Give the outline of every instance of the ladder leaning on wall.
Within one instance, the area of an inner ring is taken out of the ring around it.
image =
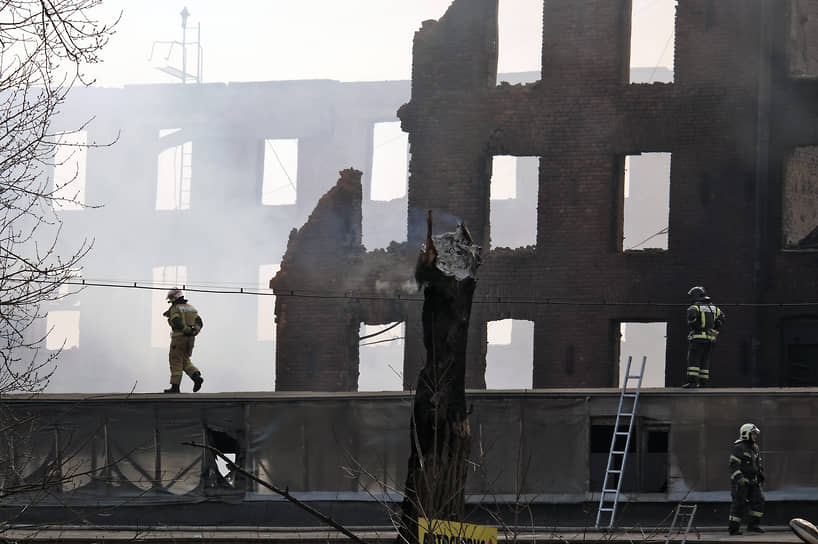
[[[597,528],[601,526],[603,514],[609,514],[607,527],[612,528],[614,524],[617,506],[635,417],[647,356],[643,356],[639,374],[630,375],[632,356],[629,355],[621,392],[617,414],[612,437],[605,475],[603,482],[598,511],[595,524]],[[623,436],[625,440],[624,449],[617,449]],[[627,431],[620,431],[620,426],[627,425]]]

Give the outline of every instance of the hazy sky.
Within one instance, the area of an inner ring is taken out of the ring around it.
[[[345,81],[365,81],[409,79],[411,75],[411,55],[413,34],[425,19],[440,19],[452,0],[241,0],[230,2],[219,0],[105,0],[100,14],[108,21],[121,11],[122,17],[115,35],[103,53],[104,62],[90,70],[100,86],[117,86],[133,83],[164,83],[177,81],[154,68],[167,63],[168,45],[156,44],[152,62],[148,61],[154,41],[182,41],[180,13],[185,6],[189,12],[187,41],[195,41],[197,25],[201,27],[203,82],[256,81],[323,78]],[[500,0],[500,72],[538,70],[540,61],[542,0]],[[634,48],[632,66],[672,66],[672,27],[676,0],[633,0]]]

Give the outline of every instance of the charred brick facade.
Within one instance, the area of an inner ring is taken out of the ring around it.
[[[816,224],[810,203],[817,193],[815,150],[818,145],[818,33],[818,3],[795,0],[680,0],[676,9],[675,82],[666,84],[629,84],[631,0],[565,0],[544,2],[541,80],[527,85],[497,85],[497,0],[456,0],[440,20],[424,22],[414,41],[412,99],[399,110],[403,128],[410,134],[411,156],[408,196],[408,255],[415,254],[425,235],[425,210],[466,222],[485,254],[470,324],[468,386],[485,388],[486,321],[508,318],[534,321],[533,387],[613,386],[617,384],[620,322],[667,322],[666,385],[679,385],[683,381],[686,347],[685,294],[691,285],[704,284],[727,314],[727,326],[714,354],[712,385],[818,385],[818,310],[815,285],[818,263],[809,234]],[[624,156],[648,152],[672,153],[667,251],[627,251],[622,245]],[[493,248],[489,215],[493,155],[539,156],[536,246],[516,249]],[[404,383],[410,386],[422,356],[419,306],[409,301],[404,314],[389,317],[406,321]],[[347,342],[343,326],[316,335],[320,343]],[[361,293],[372,291],[371,279],[355,282]],[[280,323],[290,315],[280,312],[278,338],[290,333]],[[352,356],[344,362],[353,372],[358,362]]]

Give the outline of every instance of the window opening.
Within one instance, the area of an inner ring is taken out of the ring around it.
[[[782,244],[784,249],[791,250],[813,250],[818,249],[818,147],[813,146],[795,148],[785,159],[784,170],[782,209]]]
[[[799,79],[818,79],[818,41],[814,40],[818,32],[818,11],[812,2],[790,2],[785,11],[789,20],[785,22],[787,26],[786,57],[789,77]]]
[[[506,319],[486,322],[488,346],[487,345],[485,380],[487,389],[533,389],[533,339],[534,325],[533,321]]]
[[[628,446],[628,452],[620,492],[641,492],[646,493],[667,491],[669,428],[670,426],[636,417]],[[601,418],[592,421],[589,439],[590,491],[597,492],[601,490],[609,456],[615,421],[611,418]],[[619,451],[624,450],[627,436],[621,435],[616,438],[615,448]],[[615,488],[619,475],[615,473],[609,476],[609,487]],[[620,425],[619,431],[627,433],[628,425]],[[621,462],[622,456],[615,456],[613,460]],[[622,466],[612,466],[612,470],[621,470]]]
[[[46,320],[47,335],[46,340],[46,349],[53,350],[79,348],[80,322],[80,312],[76,310],[47,311]]]
[[[543,0],[500,0],[498,7],[498,84],[503,81],[514,84],[538,81],[541,75]]]
[[[237,487],[237,474],[229,467],[227,462],[208,449],[203,477],[203,481],[205,489],[231,489]],[[206,433],[208,445],[218,450],[229,460],[239,466],[243,463],[243,458],[240,454],[239,441],[229,433],[207,428]]]
[[[298,162],[298,139],[265,139],[264,144],[264,149],[262,191],[262,205],[292,205],[296,203],[297,197]]]
[[[401,322],[394,322],[385,324],[369,325],[362,323],[359,332],[359,368],[358,391],[403,391],[403,362],[405,323]]]
[[[175,287],[183,288],[187,281],[185,266],[172,265],[152,268],[152,285],[162,288],[151,291],[152,320],[151,325],[151,347],[168,347],[169,330],[166,318],[161,315],[169,306],[166,300],[167,290]]]
[[[406,240],[407,224],[405,214],[405,201],[407,186],[409,155],[408,146],[408,134],[402,131],[400,122],[382,122],[373,124],[373,144],[370,182],[365,188],[369,196],[364,198],[362,205],[362,244],[369,249],[388,247],[392,241],[401,242]]]
[[[671,153],[645,153],[640,155],[629,155],[625,157],[623,190],[624,194],[623,235],[622,247],[626,251],[649,250],[668,250],[670,177]]]
[[[539,157],[519,157],[504,155],[492,157],[492,174],[490,182],[490,211],[491,243],[492,247],[503,247],[516,248],[536,244],[538,182],[539,170]]]
[[[677,0],[632,0],[631,24],[630,83],[646,83],[661,82],[670,83],[674,81],[675,9]]]
[[[190,196],[192,173],[192,141],[183,141],[176,146],[169,143],[179,138],[176,134],[182,130],[177,128],[175,129],[163,129],[159,131],[160,150],[157,163],[157,181],[156,210],[184,210],[190,208]]]
[[[627,365],[628,357],[632,355],[631,370],[631,375],[637,375],[641,366],[643,356],[647,357],[642,383],[642,387],[665,387],[665,381],[667,322],[621,322],[620,327],[620,335],[619,386],[623,386]],[[630,382],[635,385],[635,380]]]
[[[54,184],[53,201],[55,209],[68,211],[84,209],[85,202],[87,157],[87,131],[80,131],[61,133],[56,136],[56,141],[54,163]]]
[[[408,170],[408,133],[402,131],[400,121],[375,123],[373,127],[373,149],[370,196],[371,200],[378,201],[386,201],[406,197]]]

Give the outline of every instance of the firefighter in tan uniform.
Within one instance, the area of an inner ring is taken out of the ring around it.
[[[167,294],[167,301],[172,305],[163,314],[167,319],[171,329],[171,338],[169,354],[170,376],[171,387],[164,390],[164,393],[179,393],[183,371],[194,381],[193,392],[201,390],[203,379],[198,368],[192,364],[190,357],[194,346],[195,338],[203,326],[203,322],[195,307],[184,298],[181,289],[170,289]]]

